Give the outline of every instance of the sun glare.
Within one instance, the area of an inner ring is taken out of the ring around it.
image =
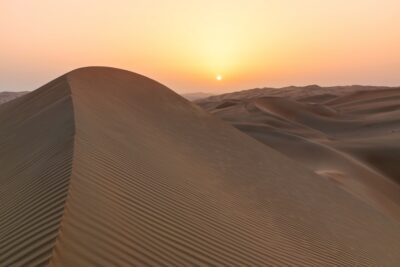
[[[216,78],[216,80],[221,81],[222,80],[222,76],[221,75],[217,75]]]

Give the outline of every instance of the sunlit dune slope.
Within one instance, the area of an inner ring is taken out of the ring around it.
[[[82,68],[69,73],[34,92],[0,107],[0,178],[2,193],[0,212],[1,266],[49,265],[54,266],[320,266],[396,266],[400,261],[400,228],[399,223],[301,165],[210,115],[155,81],[133,73],[109,68]]]

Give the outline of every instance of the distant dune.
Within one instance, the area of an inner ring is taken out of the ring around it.
[[[390,214],[370,198],[372,204],[343,190],[329,179],[322,177],[306,164],[293,161],[299,156],[284,155],[214,117],[157,82],[140,75],[116,69],[94,67],[75,70],[24,96],[0,106],[0,178],[1,198],[0,214],[1,266],[373,266],[397,266],[400,261],[400,226],[396,216],[398,202],[393,195],[398,185],[387,178],[380,183],[377,176],[370,176],[364,186],[376,185],[373,194],[388,191],[386,201],[393,201]],[[266,137],[274,136],[276,142],[296,138],[305,141],[293,143],[292,153],[314,154],[307,145],[310,140],[336,141],[349,135],[350,127],[337,132],[334,139],[320,129],[311,129],[311,123],[342,123],[334,113],[345,109],[359,117],[362,107],[350,109],[344,97],[337,105],[316,107],[306,103],[286,102],[289,111],[277,105],[276,99],[267,98],[248,102],[237,99],[213,112],[231,122],[229,116],[248,118],[246,114],[256,114],[248,124],[233,123],[238,128],[255,127],[254,132]],[[372,127],[360,124],[378,137],[392,121],[389,110],[370,119],[375,121],[383,116],[385,124]],[[378,175],[366,162],[352,154],[361,170]],[[343,172],[347,181],[346,171],[320,167],[327,177]],[[315,146],[320,149],[340,151],[314,141]],[[300,117],[293,116],[291,109],[303,110]],[[365,131],[355,129],[355,138]],[[343,151],[352,147],[343,142]]]
[[[192,101],[201,99],[206,98],[212,96],[212,94],[201,92],[195,92],[197,93],[192,93],[182,94],[181,96],[187,99],[188,100]]]
[[[291,87],[279,89],[256,89],[210,97],[196,102],[201,106],[215,115],[232,124],[237,128],[307,167],[320,175],[330,179],[339,186],[388,215],[399,220],[400,190],[400,105],[400,88],[354,86],[322,88],[316,85],[306,87]]]
[[[382,89],[384,90],[399,89],[399,87],[366,86],[355,85],[349,86],[343,86],[323,87],[316,85],[310,85],[302,87],[296,86],[292,86],[280,88],[258,88],[234,92],[211,96],[206,99],[205,98],[205,102],[218,101],[229,99],[246,99],[255,98],[259,97],[266,96],[284,97],[297,100],[307,100],[311,101],[315,98],[316,101],[322,101],[327,100],[352,93],[370,91],[378,90]]]
[[[4,103],[19,97],[28,93],[29,92],[11,92],[3,91],[5,92],[0,92],[0,104]]]

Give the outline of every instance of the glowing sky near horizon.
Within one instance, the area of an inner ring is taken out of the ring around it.
[[[340,0],[332,1],[310,0],[269,0],[173,1],[140,1],[116,0],[112,1],[64,0],[55,1],[47,0],[0,0],[0,90],[32,90],[68,71],[79,67],[94,65],[111,66],[130,70],[150,77],[179,92],[192,92],[199,91],[216,93],[257,87],[317,84],[324,85],[369,84],[374,85],[400,85],[400,0]],[[221,74],[221,81],[215,78]]]

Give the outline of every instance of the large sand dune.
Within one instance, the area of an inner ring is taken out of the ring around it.
[[[390,213],[344,190],[311,170],[210,115],[155,81],[133,73],[109,68],[84,68],[69,73],[29,94],[0,106],[0,183],[1,187],[0,226],[0,266],[280,266],[398,266],[400,262],[400,226],[395,216],[398,202],[389,207]],[[276,111],[269,119],[287,128],[289,132],[300,132],[316,138],[326,138],[327,134],[318,129],[311,129],[297,121],[282,118],[286,112]],[[259,104],[268,110],[272,105],[262,102],[250,108],[257,110]],[[384,187],[392,181],[388,179],[378,185]],[[310,110],[305,104],[303,113],[310,114]],[[364,167],[361,160],[354,163]],[[366,172],[377,173],[365,167]]]

